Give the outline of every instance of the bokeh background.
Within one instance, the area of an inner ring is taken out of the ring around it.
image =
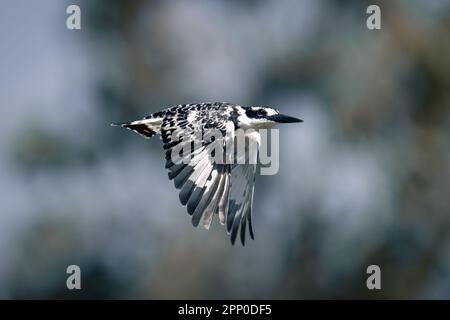
[[[327,1],[323,0],[231,1],[116,1],[2,0],[0,18],[0,298],[84,298],[191,299],[417,298],[450,299],[450,1],[441,0],[413,1]],[[246,105],[271,105],[288,114],[305,119],[303,124],[281,127],[280,172],[274,176],[257,176],[254,207],[255,241],[232,247],[224,229],[215,221],[211,230],[194,229],[164,168],[164,157],[159,139],[146,140],[128,131],[109,127],[110,122],[134,120],[173,104],[223,100]],[[366,268],[373,263],[382,267],[382,290],[370,291],[366,289]],[[66,268],[75,263],[82,269],[82,291],[66,290]],[[366,29],[366,7],[378,3],[382,12],[382,30],[373,31]],[[66,6],[77,3],[81,7],[82,31],[66,29]]]

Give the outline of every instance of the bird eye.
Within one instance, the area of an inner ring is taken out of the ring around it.
[[[257,115],[260,116],[265,116],[266,115],[266,111],[264,109],[260,109],[257,111]]]

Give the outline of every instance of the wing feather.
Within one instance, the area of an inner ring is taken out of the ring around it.
[[[225,173],[224,190],[220,197],[216,211],[219,217],[219,220],[222,225],[225,225],[226,221],[226,212],[228,211],[229,199],[230,188],[231,182],[230,184],[231,179],[230,166],[226,167],[227,172]]]
[[[225,166],[222,165],[218,167],[217,187],[207,207],[205,208],[203,216],[203,226],[207,229],[209,229],[211,223],[213,218],[214,214],[218,208],[222,193],[224,192],[226,181],[227,174],[225,172]]]
[[[192,215],[197,206],[204,195],[207,181],[211,174],[213,168],[213,164],[209,162],[208,162],[205,168],[202,172],[197,180],[196,180],[194,189],[190,198],[187,204],[187,209],[189,214]]]
[[[192,224],[197,227],[203,215],[206,215],[207,213],[205,209],[210,203],[214,203],[212,198],[216,191],[218,187],[220,180],[220,175],[217,170],[212,170],[212,171],[204,188],[203,195],[192,214]]]
[[[253,196],[254,184],[254,178],[256,170],[256,165],[252,164],[239,164],[232,170],[232,184],[231,186],[232,190],[230,196],[230,207],[227,214],[227,230],[231,235],[231,241],[233,245],[238,235],[239,227],[241,227],[241,240],[242,244],[245,244],[245,233],[246,223],[251,213],[251,205]]]
[[[201,161],[196,165],[191,174],[182,187],[179,195],[181,203],[184,205],[187,203],[196,185],[196,182],[205,168],[208,166],[209,161],[208,157],[203,157]]]

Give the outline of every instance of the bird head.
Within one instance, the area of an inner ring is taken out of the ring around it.
[[[253,107],[248,107],[244,108],[245,112],[239,119],[239,120],[243,127],[254,128],[254,129],[271,128],[277,124],[282,123],[286,123],[303,122],[303,120],[293,117],[282,114],[276,109],[266,106],[255,106]]]

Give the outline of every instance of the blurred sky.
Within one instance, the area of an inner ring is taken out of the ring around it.
[[[0,298],[268,298],[450,298],[450,168],[450,36],[450,2],[444,0],[422,1],[315,1],[311,0],[249,1],[44,1],[5,0],[0,13],[0,100],[2,121],[0,137]],[[214,220],[211,230],[194,229],[165,170],[162,148],[159,139],[148,140],[112,127],[108,123],[138,119],[173,104],[223,100],[244,105],[272,105],[284,113],[304,119],[304,123],[280,128],[280,172],[274,176],[257,176],[254,201],[255,241],[232,247],[223,228]],[[66,266],[76,264],[82,268],[82,292],[66,290]],[[366,6],[377,3],[382,9],[382,29],[373,31],[366,29]],[[366,290],[366,267],[374,263],[382,269],[382,291]],[[66,29],[66,6],[78,3],[82,12],[82,30]]]

